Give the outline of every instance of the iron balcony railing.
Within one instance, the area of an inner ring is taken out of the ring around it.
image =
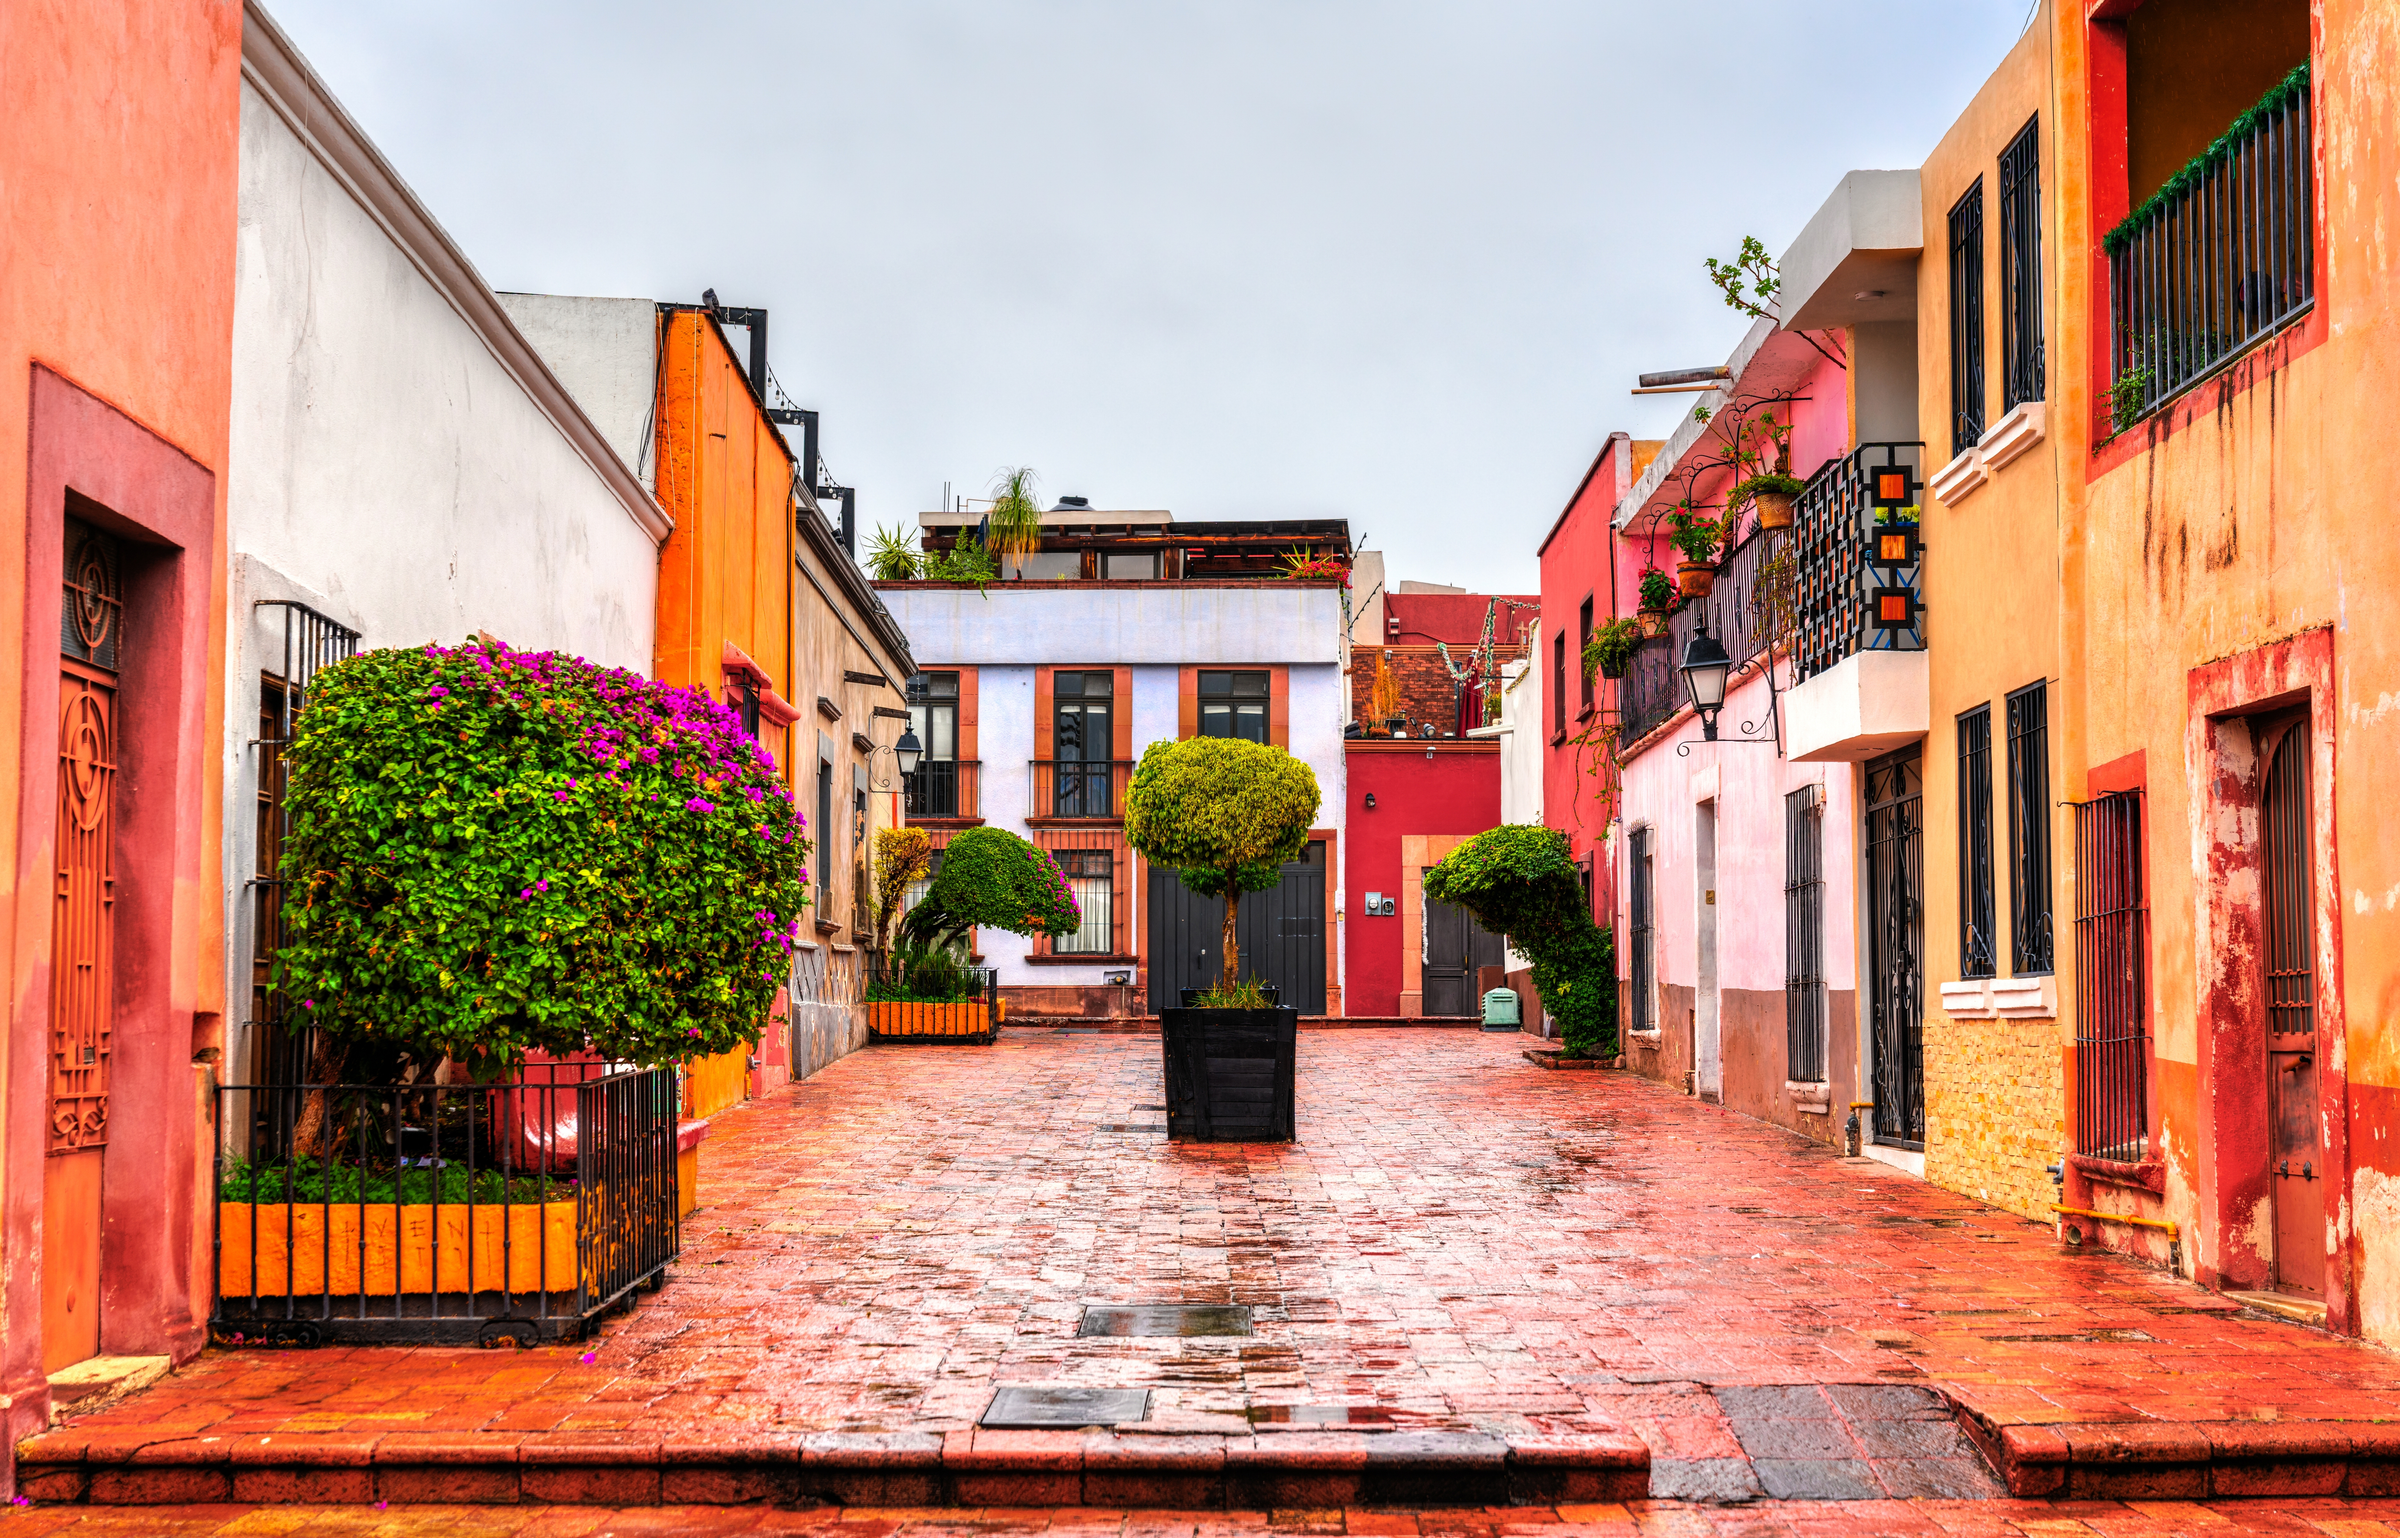
[[[2313,163],[2310,89],[2303,65],[2103,240],[2111,265],[2114,415],[2121,429],[2306,310],[2313,302]]]
[[[217,1150],[214,1337],[222,1344],[423,1343],[531,1344],[581,1336],[595,1317],[641,1285],[657,1286],[679,1249],[678,1118],[673,1069],[620,1069],[598,1061],[528,1063],[502,1084],[236,1085],[220,1090],[222,1125],[259,1131]]]
[[[1031,790],[1028,817],[1039,819],[1105,821],[1122,819],[1124,795],[1134,766],[1133,761],[1036,761],[1029,761]]]
[[[1790,660],[1795,684],[1825,671],[1862,650],[1922,650],[1926,639],[1918,593],[1920,550],[1916,507],[1875,507],[1875,471],[1903,470],[1910,487],[1921,481],[1922,443],[1863,443],[1845,458],[1828,463],[1810,479],[1797,504],[1792,539]],[[1903,557],[1886,563],[1879,557]]]
[[[979,761],[922,759],[908,782],[906,813],[913,820],[979,820]]]
[[[1619,745],[1629,748],[1688,705],[1688,696],[1678,668],[1686,645],[1704,620],[1709,633],[1722,644],[1737,668],[1753,659],[1766,646],[1768,630],[1756,601],[1762,565],[1771,555],[1768,536],[1754,528],[1721,564],[1710,595],[1687,603],[1669,618],[1667,635],[1644,642],[1636,651],[1619,686]]]

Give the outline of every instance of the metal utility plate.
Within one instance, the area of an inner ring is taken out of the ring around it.
[[[1165,1123],[1143,1124],[1108,1123],[1098,1124],[1097,1131],[1112,1133],[1164,1133],[1169,1129]]]
[[[1005,1387],[998,1389],[978,1423],[987,1428],[1037,1429],[1106,1426],[1139,1422],[1148,1418],[1149,1390],[1064,1387]]]
[[[1265,1427],[1288,1427],[1304,1429],[1339,1428],[1366,1428],[1393,1429],[1398,1423],[1391,1413],[1377,1408],[1348,1406],[1296,1405],[1255,1406],[1247,1408],[1246,1417],[1254,1425]]]
[[[1211,1337],[1252,1335],[1251,1307],[1242,1305],[1090,1305],[1085,1308],[1077,1333],[1079,1337]]]

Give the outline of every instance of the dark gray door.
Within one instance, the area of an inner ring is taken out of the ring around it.
[[[1278,887],[1243,896],[1237,919],[1240,972],[1278,987],[1281,1003],[1309,1015],[1325,1012],[1325,851],[1322,842],[1311,842],[1301,859],[1285,864]],[[1193,895],[1173,870],[1152,866],[1147,887],[1149,1006],[1152,1012],[1179,1004],[1182,987],[1204,988],[1217,982],[1221,965],[1222,901]]]
[[[1421,979],[1421,1011],[1426,1016],[1471,1016],[1480,1014],[1480,999],[1477,990],[1477,968],[1503,965],[1505,947],[1501,938],[1485,931],[1466,911],[1428,898],[1424,899],[1424,938]]]

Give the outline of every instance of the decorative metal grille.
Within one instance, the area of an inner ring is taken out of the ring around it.
[[[1686,645],[1703,621],[1738,669],[1759,655],[1768,641],[1756,601],[1760,565],[1772,554],[1768,537],[1754,528],[1722,561],[1710,595],[1688,602],[1670,618],[1666,635],[1640,644],[1618,689],[1619,744],[1631,745],[1688,706],[1687,691],[1678,667]]]
[[[1792,535],[1796,569],[1792,656],[1795,683],[1832,668],[1860,650],[1922,650],[1925,644],[1923,610],[1915,599],[1922,556],[1921,543],[1911,545],[1907,565],[1878,566],[1876,532],[1911,530],[1916,525],[1898,522],[1877,523],[1872,491],[1875,470],[1905,469],[1912,483],[1921,478],[1922,443],[1862,443],[1848,457],[1828,463],[1811,478],[1798,501]],[[1887,594],[1903,594],[1908,623],[1879,623],[1878,605]]]
[[[2040,252],[2039,120],[2037,115],[2001,153],[1998,170],[2001,231],[2001,282],[2003,373],[2003,410],[2045,397],[2045,367]]]
[[[1923,1070],[1922,780],[1919,750],[1912,746],[1866,766],[1871,1026],[1874,1057],[1876,1142],[1922,1150],[1925,1126]]]
[[[1642,828],[1632,831],[1628,843],[1631,886],[1629,897],[1629,946],[1630,1030],[1640,1032],[1654,1029],[1653,866],[1650,829]]]
[[[2309,735],[2305,727],[2292,727],[2275,742],[2263,786],[2260,821],[2263,858],[2263,942],[2267,979],[2267,1032],[2271,1039],[2314,1036],[2315,986],[2313,959],[2313,892],[2311,846]],[[2282,1050],[2303,1050],[2286,1042]]]
[[[1825,997],[1823,968],[1823,804],[1820,787],[1810,784],[1785,796],[1787,1079],[1811,1084],[1825,1080]]]
[[[2054,971],[2051,839],[2047,760],[2046,683],[2036,683],[2006,696],[2009,777],[2012,969],[2016,975],[2045,974]]]
[[[2308,309],[2314,298],[2313,149],[2310,90],[2303,75],[2247,112],[2209,154],[2169,186],[2178,186],[2105,239],[2111,262],[2113,375],[2122,388],[2119,422],[2146,413]]]
[[[122,555],[116,538],[71,515],[65,520],[64,583],[61,622],[61,655],[109,672],[119,671],[124,596]]]
[[[1952,456],[1960,455],[1979,444],[1986,424],[1983,220],[1983,185],[1980,177],[1948,213]]]
[[[2076,805],[2076,982],[2077,1148],[2079,1153],[2127,1162],[2141,1162],[2147,1150],[2148,968],[2140,792],[2124,792]]]
[[[1957,716],[1960,913],[1960,977],[1987,978],[1996,975],[1996,893],[1992,845],[1991,711],[1988,703]]]

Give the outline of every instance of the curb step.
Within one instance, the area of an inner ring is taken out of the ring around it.
[[[2110,1499],[2185,1499],[2280,1496],[2341,1496],[2369,1498],[2400,1496],[2400,1418],[2392,1422],[2267,1421],[2143,1422],[1996,1426],[1963,1406],[1959,1419],[2014,1495],[2021,1498]]]
[[[1599,1503],[1642,1498],[1648,1491],[1650,1456],[1645,1444],[1630,1432],[1509,1441],[1470,1433],[1283,1432],[1257,1437],[967,1430],[944,1433],[832,1433],[666,1438],[583,1433],[340,1433],[161,1438],[150,1432],[71,1428],[30,1437],[18,1448],[18,1491],[40,1504],[136,1505],[238,1503],[546,1503],[612,1505],[786,1504],[1254,1509],[1363,1505],[1422,1507]]]

